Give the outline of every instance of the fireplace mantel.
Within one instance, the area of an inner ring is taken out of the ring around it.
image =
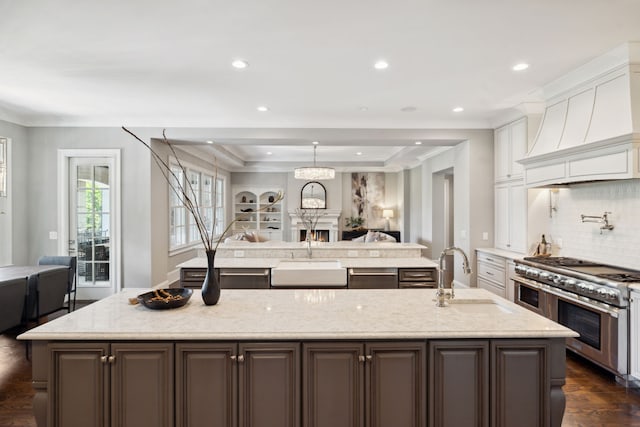
[[[327,230],[329,233],[329,241],[334,242],[339,240],[339,223],[342,211],[338,209],[319,209],[318,212],[320,216],[316,226],[316,230]],[[291,225],[291,241],[298,241],[299,239],[300,231],[305,229],[304,225],[297,214],[295,210],[289,210],[290,221]]]

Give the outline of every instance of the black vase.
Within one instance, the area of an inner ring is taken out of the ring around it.
[[[220,284],[215,274],[214,266],[215,254],[215,250],[206,250],[207,262],[207,271],[201,290],[202,298],[206,306],[207,305],[214,305],[218,302],[220,295]]]

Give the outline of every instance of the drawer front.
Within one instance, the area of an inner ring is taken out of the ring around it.
[[[405,281],[403,282],[399,282],[399,288],[408,289],[414,288],[418,289],[423,288],[435,288],[436,286],[436,282],[434,281]]]
[[[206,275],[206,268],[195,268],[191,269],[181,269],[181,280],[188,281],[203,281]]]
[[[430,281],[435,282],[437,277],[436,269],[399,269],[399,280],[402,282],[411,282],[409,281],[423,282]]]
[[[258,269],[244,268],[224,269],[225,268],[219,270],[219,275],[220,285],[222,289],[268,289],[270,286],[270,269]]]
[[[489,280],[486,280],[482,278],[477,278],[478,287],[481,288],[485,289],[499,296],[504,298],[505,296],[505,289],[498,284]]]
[[[506,264],[505,258],[482,252],[477,252],[477,261],[486,263],[494,265],[495,267],[504,269]]]
[[[505,270],[497,267],[491,264],[484,262],[477,262],[478,269],[477,274],[479,278],[483,278],[494,281],[504,286],[505,280]]]
[[[387,289],[398,288],[398,273],[396,268],[350,268],[348,271],[348,287],[354,289]]]

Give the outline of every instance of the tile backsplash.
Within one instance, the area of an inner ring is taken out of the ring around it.
[[[633,269],[640,270],[640,179],[573,185],[569,188],[560,190],[552,198],[557,209],[550,220],[549,235],[553,242],[562,241],[562,248],[554,247],[554,255],[574,257]],[[612,231],[600,230],[601,223],[582,223],[580,214],[600,216],[605,212],[609,212],[609,223],[615,227]]]

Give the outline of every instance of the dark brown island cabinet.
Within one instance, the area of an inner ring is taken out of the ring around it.
[[[560,426],[564,409],[565,347],[563,338],[506,339],[363,340],[227,341],[181,341],[177,340],[108,342],[42,340],[33,342],[33,361],[34,409],[38,426],[61,427],[169,427],[407,427],[478,426],[531,427]]]

